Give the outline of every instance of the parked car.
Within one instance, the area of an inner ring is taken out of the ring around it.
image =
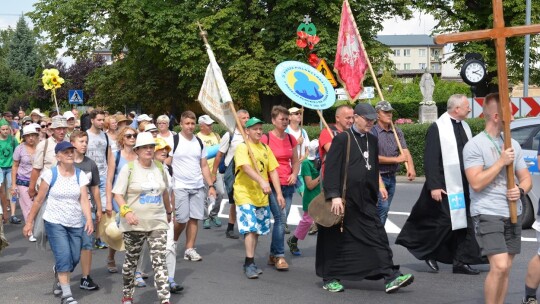
[[[516,140],[521,146],[526,164],[528,165],[532,178],[532,182],[533,186],[531,191],[521,200],[523,208],[522,219],[522,229],[530,229],[535,220],[535,216],[538,209],[540,194],[540,174],[538,166],[538,150],[540,139],[540,117],[532,117],[530,118],[524,118],[513,121],[510,126],[511,130],[512,138]]]

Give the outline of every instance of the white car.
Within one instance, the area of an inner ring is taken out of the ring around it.
[[[538,210],[538,204],[540,196],[540,174],[538,166],[538,150],[540,139],[540,117],[532,117],[514,120],[510,125],[512,138],[516,140],[520,144],[523,151],[524,158],[527,165],[532,176],[532,180],[533,186],[531,191],[522,200],[523,210],[522,217],[523,215],[522,228],[525,229],[530,229],[535,220],[535,216]]]

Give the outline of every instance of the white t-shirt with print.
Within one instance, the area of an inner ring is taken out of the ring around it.
[[[178,134],[179,140],[177,148],[173,155],[172,166],[173,169],[174,189],[198,189],[204,187],[201,165],[201,159],[207,157],[206,149],[203,144],[203,148],[201,152],[201,146],[197,138],[193,134],[192,140],[187,140],[182,134]]]
[[[98,167],[99,175],[102,180],[106,179],[107,173],[107,163],[106,159],[107,147],[107,143],[106,134],[102,131],[97,135],[88,130],[88,141],[87,150],[85,155],[94,161]]]
[[[47,203],[45,211],[43,215],[43,219],[51,223],[58,224],[68,227],[78,228],[83,227],[83,216],[80,199],[81,191],[81,187],[90,184],[86,174],[82,170],[79,176],[79,181],[78,183],[76,173],[69,177],[63,177],[58,169],[57,178],[52,188],[51,187],[47,199]],[[41,175],[41,179],[50,185],[52,178],[52,173],[51,169],[45,169]]]

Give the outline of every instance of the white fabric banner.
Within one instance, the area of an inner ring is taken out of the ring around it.
[[[446,111],[436,122],[438,127],[441,147],[444,172],[446,187],[452,225],[452,230],[462,229],[467,227],[466,209],[463,185],[456,139],[450,116]],[[472,135],[470,128],[466,122],[462,121],[462,125],[469,140],[471,139]]]
[[[211,57],[211,63],[208,65],[203,83],[198,98],[198,100],[205,112],[227,128],[230,133],[233,133],[236,126],[235,114],[231,108],[232,100],[220,70],[220,69],[216,62],[213,68]]]

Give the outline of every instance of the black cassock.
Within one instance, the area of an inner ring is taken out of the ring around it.
[[[471,264],[479,264],[488,262],[481,257],[480,250],[475,238],[474,230],[470,214],[470,207],[469,186],[464,172],[463,155],[463,148],[468,139],[461,123],[452,119],[452,123],[456,140],[460,162],[462,179],[467,211],[467,228],[452,231],[452,227],[447,196],[443,194],[443,202],[438,202],[432,199],[430,190],[439,189],[446,189],[439,133],[436,122],[430,126],[426,135],[424,155],[424,167],[426,180],[419,198],[413,208],[410,215],[396,240],[396,244],[404,246],[419,260],[433,259],[446,264],[456,263]]]
[[[325,171],[323,185],[326,198],[341,197],[343,176],[346,162],[347,132],[351,135],[350,157],[348,169],[345,214],[342,233],[339,226],[326,228],[319,225],[316,250],[316,274],[324,279],[340,279],[355,280],[384,278],[389,281],[399,275],[398,271],[399,267],[393,264],[393,254],[390,248],[386,232],[377,213],[378,183],[379,179],[378,162],[378,148],[376,136],[369,134],[363,136],[350,130],[339,134],[334,139],[326,159]],[[367,139],[369,142],[369,162],[371,170],[366,169],[366,163],[352,135],[354,134],[363,152],[367,150]]]

